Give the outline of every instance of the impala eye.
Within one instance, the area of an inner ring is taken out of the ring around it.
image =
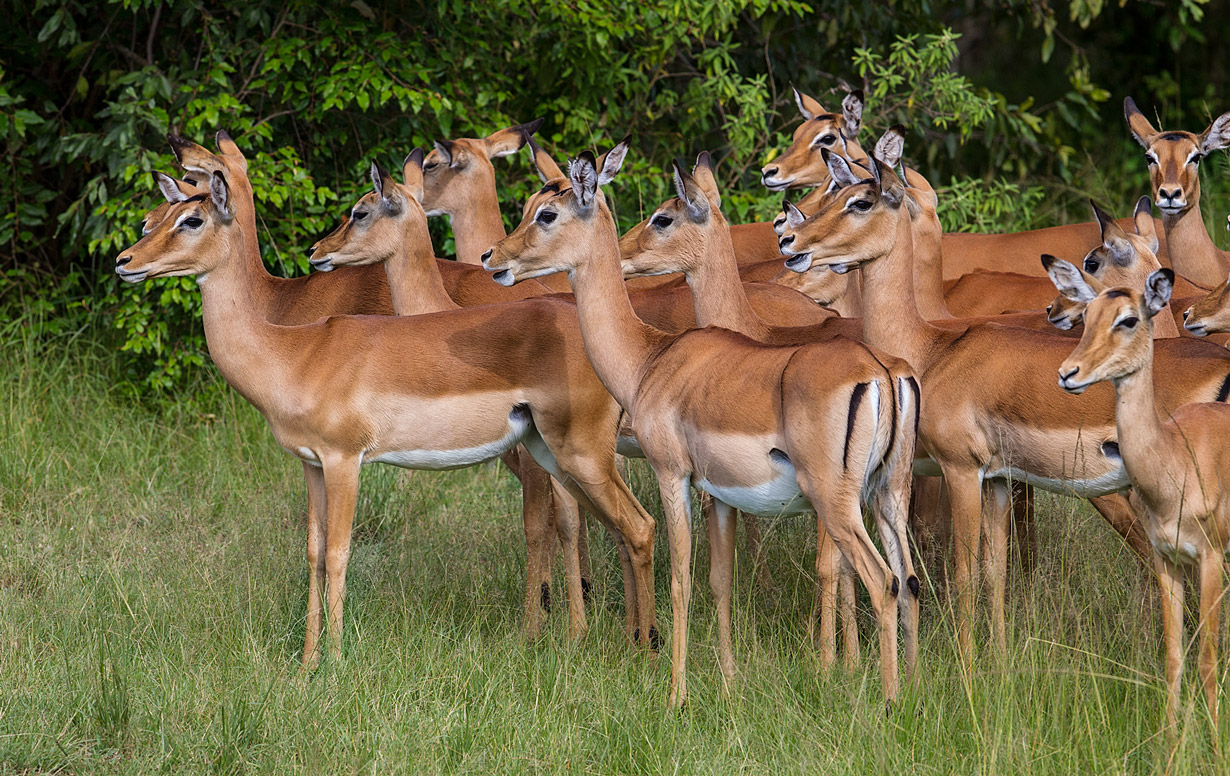
[[[1188,163],[1191,164],[1198,165],[1205,155],[1202,153],[1195,153],[1189,158]]]
[[[1156,158],[1151,152],[1147,152],[1143,155],[1148,165],[1153,166],[1159,164]]]
[[[1100,266],[1099,262],[1093,259],[1086,259],[1084,263],[1084,271],[1090,274],[1096,273]]]
[[[355,211],[351,214],[354,221],[360,221],[367,217],[368,213],[367,211]]]
[[[832,134],[827,134],[820,138],[817,142],[823,145],[829,145],[833,144],[836,140],[836,136]]]
[[[664,214],[660,214],[652,218],[651,225],[660,229],[670,226],[673,222],[673,218]]]
[[[555,221],[557,217],[557,213],[549,210],[543,210],[538,214],[537,221],[545,225],[549,225]]]
[[[181,224],[186,227],[193,229],[199,228],[205,222],[200,218],[193,216],[185,219]]]
[[[1122,319],[1115,324],[1117,326],[1129,330],[1133,329],[1139,321],[1136,316],[1129,316]]]
[[[438,167],[439,163],[434,161],[426,163],[423,167],[424,172],[431,171]]]
[[[861,212],[866,212],[870,210],[872,206],[871,202],[867,200],[860,200],[862,199],[853,201],[849,204],[849,208]]]

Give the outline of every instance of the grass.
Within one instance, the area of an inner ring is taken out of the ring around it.
[[[863,611],[863,660],[856,669],[822,672],[801,624],[810,607],[815,528],[806,521],[777,521],[766,531],[767,554],[777,588],[765,593],[752,584],[748,559],[740,557],[735,629],[740,681],[726,694],[719,675],[703,530],[698,531],[688,707],[676,714],[664,709],[670,661],[634,648],[622,636],[622,589],[611,543],[591,529],[596,587],[588,638],[574,644],[558,607],[541,639],[523,636],[520,606],[524,560],[516,481],[495,466],[435,475],[372,467],[365,471],[350,573],[344,658],[305,676],[298,667],[306,602],[301,466],[275,446],[261,418],[231,391],[215,387],[193,402],[150,404],[122,394],[106,382],[115,356],[88,336],[41,346],[10,326],[0,357],[0,772],[23,773],[751,773],[1221,773],[1189,664],[1180,734],[1172,741],[1162,731],[1160,619],[1144,568],[1085,505],[1062,498],[1040,499],[1038,564],[1031,572],[1012,570],[1009,654],[981,653],[968,674],[958,666],[942,588],[933,578],[925,587],[920,681],[887,716],[879,688],[870,617]],[[669,622],[665,547],[658,543],[659,619]],[[652,479],[643,465],[633,465],[633,485],[653,512]]]

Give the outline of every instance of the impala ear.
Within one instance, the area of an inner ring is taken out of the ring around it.
[[[1230,145],[1230,111],[1218,117],[1200,136],[1200,151],[1206,154],[1212,151],[1221,149]]]
[[[1138,108],[1131,97],[1126,97],[1124,101],[1124,114],[1133,137],[1143,146],[1147,148],[1151,140],[1157,133],[1148,120]]]
[[[403,163],[403,185],[418,202],[422,202],[424,189],[423,178],[423,166],[425,155],[424,149],[416,147],[408,154]]]
[[[223,221],[228,222],[232,220],[235,214],[230,202],[229,189],[224,176],[221,172],[216,171],[211,174],[209,188],[211,201]]]
[[[703,151],[698,155],[692,176],[708,199],[711,206],[719,211],[721,207],[721,197],[714,171],[714,164],[709,151]]]
[[[842,131],[848,139],[855,139],[861,130],[864,105],[864,95],[862,90],[854,90],[845,97],[842,103],[845,126]]]
[[[783,209],[788,227],[793,229],[799,227],[806,219],[806,215],[787,199],[783,199]]]
[[[1091,287],[1079,269],[1071,263],[1048,254],[1043,254],[1041,258],[1043,265],[1052,281],[1061,295],[1073,301],[1087,303],[1093,300],[1097,295],[1096,291]]]
[[[687,173],[682,164],[677,159],[672,162],[674,183],[678,197],[684,204],[689,220],[698,223],[703,223],[708,219],[710,212],[709,201],[693,177]]]
[[[629,149],[631,136],[629,135],[622,140],[599,158],[595,164],[598,171],[598,185],[606,185],[612,181],[621,168]]]
[[[1146,280],[1144,294],[1145,310],[1151,318],[1167,307],[1173,290],[1174,272],[1168,268],[1162,268],[1150,274]]]
[[[192,195],[184,191],[186,185],[170,176],[154,170],[151,174],[157,186],[165,198],[168,203],[175,203],[185,201]]]
[[[531,122],[500,130],[488,136],[483,142],[489,159],[510,155],[520,150],[524,147],[527,137],[533,135],[541,126],[545,119],[539,118]]]
[[[869,160],[870,173],[874,183],[875,190],[879,193],[883,193],[883,183],[880,168],[880,164],[873,154]]]
[[[555,179],[567,177],[546,151],[536,142],[532,136],[526,134],[526,144],[530,149],[531,157],[541,181],[545,183]]]
[[[1113,217],[1104,211],[1091,199],[1090,204],[1100,227],[1103,245],[1110,254],[1110,259],[1120,266],[1126,266],[1132,261],[1134,250],[1124,231],[1115,221]]]
[[[599,176],[592,153],[588,151],[584,151],[569,163],[569,175],[573,196],[578,206],[578,210],[583,216],[587,216],[593,211],[599,184]]]
[[[1134,221],[1137,234],[1146,239],[1152,252],[1156,254],[1159,248],[1159,241],[1154,220],[1152,216],[1150,196],[1145,195],[1138,200],[1134,213]]]
[[[440,155],[445,164],[449,166],[453,166],[454,160],[454,149],[455,145],[452,140],[443,139],[434,141],[434,146]]]
[[[873,157],[880,159],[888,168],[896,168],[901,161],[904,148],[905,130],[904,125],[898,124],[889,128],[877,142],[873,151]]]
[[[819,115],[827,113],[817,100],[801,92],[791,83],[791,88],[794,94],[795,100],[801,114],[806,121],[814,118]]]
[[[395,182],[389,173],[377,163],[373,162],[371,169],[371,175],[376,193],[380,198],[382,207],[388,214],[396,214],[402,210],[402,201],[397,191]]]
[[[842,188],[860,183],[860,178],[854,174],[847,160],[843,157],[826,149],[821,148],[822,158],[828,169],[836,190]]]
[[[229,157],[238,161],[245,173],[248,167],[246,158],[229,134],[224,130],[219,130],[216,134],[216,141],[221,155]]]

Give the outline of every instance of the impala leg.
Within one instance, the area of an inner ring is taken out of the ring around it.
[[[861,650],[857,622],[857,591],[855,583],[856,579],[854,569],[845,557],[838,553],[839,569],[838,578],[843,654],[843,664],[847,670],[855,670],[860,662]]]
[[[340,660],[343,619],[343,607],[346,590],[346,575],[351,547],[351,536],[358,491],[360,463],[352,457],[324,461],[324,481],[327,494],[325,567],[328,586],[327,592],[328,612],[328,632],[331,656]]]
[[[581,638],[587,631],[587,627],[580,561],[579,540],[582,522],[577,501],[557,484],[553,484],[552,496],[556,507],[557,529],[563,547],[568,597],[569,611],[570,635],[574,638]]]
[[[952,593],[956,597],[958,647],[963,659],[969,662],[973,655],[972,631],[975,607],[976,588],[974,584],[974,577],[979,555],[982,491],[977,470],[944,471],[947,484],[951,509],[954,564],[954,583]]]
[[[1031,484],[1013,481],[1011,493],[1012,518],[1017,556],[1023,571],[1026,575],[1031,574],[1036,566],[1037,548],[1034,489]]]
[[[1153,551],[1141,522],[1131,507],[1127,496],[1123,493],[1116,493],[1111,495],[1089,499],[1090,503],[1139,556],[1143,560],[1150,558]]]
[[[1006,480],[989,480],[984,483],[984,505],[986,512],[983,520],[984,550],[982,557],[984,580],[990,601],[991,609],[992,639],[1001,654],[1006,653],[1006,593],[1008,546],[1008,538],[1012,521],[1011,484]]]
[[[709,582],[717,606],[719,646],[719,664],[725,679],[729,682],[735,678],[735,665],[733,655],[731,613],[735,552],[736,510],[717,499],[710,499],[710,505],[707,511],[707,519],[710,548],[710,567]]]
[[[888,557],[889,564],[897,578],[904,581],[905,590],[901,591],[898,600],[900,626],[903,632],[904,658],[904,670],[908,679],[913,677],[917,659],[918,646],[919,595],[920,583],[915,571],[909,546],[908,527],[908,513],[909,495],[901,490],[910,487],[912,476],[896,476],[872,501],[876,514],[882,543]]]
[[[680,708],[686,701],[687,694],[686,681],[687,634],[691,590],[691,534],[687,477],[667,473],[664,469],[659,472],[659,485],[670,549],[672,617],[672,632],[671,651],[672,659],[671,682],[668,702],[671,708]]]
[[[825,527],[843,556],[853,567],[868,590],[879,628],[882,688],[886,698],[890,702],[896,699],[898,687],[897,660],[897,607],[895,599],[899,591],[899,583],[875,547],[864,526],[857,492],[833,492],[831,484],[821,482],[805,473],[806,469],[796,465],[800,487],[811,503],[816,507]]]
[[[528,457],[518,457],[514,450],[506,455],[517,460],[517,472],[522,485],[522,519],[527,551],[526,583],[524,602],[525,625],[528,636],[535,637],[541,632],[544,610],[550,610],[550,559],[555,530],[551,512],[552,485],[549,474]]]
[[[1161,593],[1163,629],[1165,649],[1165,671],[1167,687],[1167,722],[1173,730],[1177,724],[1177,711],[1180,699],[1180,688],[1184,657],[1182,648],[1183,628],[1183,585],[1179,569],[1165,557],[1153,552],[1152,557],[1155,572]]]
[[[303,465],[308,493],[307,542],[306,554],[309,571],[308,609],[306,619],[306,632],[302,663],[305,668],[315,668],[320,660],[319,641],[322,633],[324,609],[322,592],[325,580],[326,510],[327,504],[324,471],[319,467],[304,461]]]
[[[816,564],[817,582],[815,601],[809,623],[809,632],[815,639],[814,624],[819,618],[820,628],[818,643],[821,666],[827,670],[832,667],[836,659],[836,618],[840,554],[831,537],[824,529],[822,521],[817,516],[817,547]]]
[[[590,600],[592,584],[592,569],[588,544],[588,522],[585,512],[578,506],[578,532],[577,536],[578,556],[578,562],[580,571],[582,595],[585,602]]]
[[[1223,561],[1218,552],[1207,550],[1200,557],[1200,637],[1199,671],[1215,742],[1218,728],[1218,667],[1217,644],[1220,633],[1220,623],[1223,593]]]
[[[741,517],[746,537],[748,554],[752,558],[753,568],[753,576],[761,590],[771,590],[775,586],[763,554],[763,544],[759,516],[742,512]]]

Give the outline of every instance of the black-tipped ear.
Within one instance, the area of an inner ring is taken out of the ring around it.
[[[408,154],[403,162],[402,174],[404,186],[420,204],[423,198],[423,166],[425,155],[424,149],[416,147]]]
[[[703,167],[712,172],[714,171],[714,164],[710,153],[706,150],[699,153],[696,161],[695,168]]]
[[[381,201],[382,208],[389,214],[395,214],[401,211],[404,201],[397,191],[395,183],[390,173],[374,161],[371,170],[371,174],[375,190]]]
[[[1054,262],[1059,261],[1059,259],[1053,255],[1049,254],[1041,254],[1041,262],[1044,269],[1049,272],[1050,268]]]
[[[1097,296],[1096,290],[1086,281],[1085,277],[1078,268],[1069,262],[1050,256],[1044,256],[1043,261],[1046,266],[1047,273],[1061,295],[1073,301],[1087,304]],[[1047,258],[1051,260],[1048,265]]]
[[[787,199],[783,198],[782,208],[785,215],[787,226],[792,229],[799,227],[806,219],[806,215]]]
[[[874,187],[877,192],[883,192],[883,185],[880,168],[880,163],[873,154],[869,159],[870,163],[869,166],[871,175],[874,182]]]
[[[1150,274],[1146,280],[1144,293],[1145,309],[1149,316],[1151,318],[1167,307],[1171,297],[1175,276],[1173,270],[1166,268],[1162,268]]]
[[[530,150],[531,156],[535,169],[543,183],[560,178],[567,177],[552,158],[537,142],[532,136],[527,134],[525,138],[526,145]]]
[[[423,165],[425,157],[425,150],[417,146],[406,156],[403,162],[403,171],[410,165],[415,165],[421,169]]]
[[[855,139],[861,130],[864,105],[864,95],[861,89],[852,90],[844,99],[842,104],[844,123],[843,133],[849,139]]]
[[[163,195],[167,202],[172,203],[182,202],[188,199],[189,195],[183,192],[175,179],[163,173],[156,171],[152,171],[151,174],[156,185]]]
[[[1157,133],[1148,120],[1138,108],[1133,99],[1129,96],[1124,99],[1124,115],[1133,136],[1141,145],[1147,148],[1150,141]]]
[[[821,148],[822,158],[829,171],[835,190],[859,183],[861,179],[854,174],[848,161],[842,156],[832,152],[828,149]]]
[[[1148,241],[1150,249],[1156,254],[1160,245],[1151,211],[1151,199],[1147,195],[1141,197],[1138,201],[1134,213],[1134,222],[1137,233]]]
[[[445,139],[434,140],[434,146],[440,155],[446,165],[452,166],[454,158],[454,145],[453,141]]]
[[[1199,137],[1200,149],[1202,153],[1207,154],[1230,146],[1230,111],[1219,116]]]
[[[672,162],[674,184],[679,198],[685,205],[685,209],[689,219],[694,222],[701,223],[707,220],[710,212],[710,205],[705,193],[679,160],[675,158]]]
[[[795,98],[796,104],[801,114],[805,120],[809,120],[827,112],[815,99],[801,92],[791,83],[790,85]]]
[[[369,174],[373,184],[374,189],[377,195],[382,199],[384,198],[384,180],[385,176],[377,162],[373,162],[370,167]]]
[[[612,181],[621,168],[630,147],[631,135],[629,134],[597,160],[598,178],[598,185],[605,185]]]
[[[217,212],[224,221],[229,221],[233,219],[234,213],[229,197],[229,189],[225,179],[221,172],[215,171],[210,178],[210,194],[211,200]]]
[[[528,136],[533,136],[542,126],[545,120],[542,116],[531,121],[514,128],[519,130]]]
[[[1125,266],[1131,262],[1134,252],[1132,245],[1127,239],[1127,235],[1110,214],[1101,209],[1091,198],[1090,204],[1100,228],[1103,246],[1109,251],[1111,259],[1120,266]]]
[[[193,145],[191,142],[173,132],[168,132],[166,136],[167,141],[171,148],[173,153],[177,160],[182,162],[182,152]]]

